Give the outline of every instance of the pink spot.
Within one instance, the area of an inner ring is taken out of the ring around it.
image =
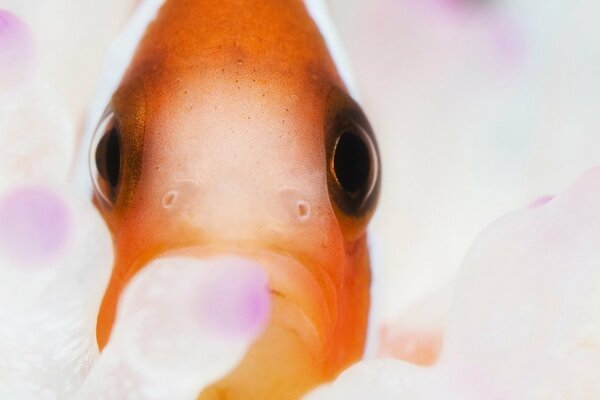
[[[15,14],[5,10],[0,10],[0,94],[5,91],[14,89],[26,82],[33,74],[35,66],[35,50],[33,34],[25,22]]]
[[[526,206],[527,209],[531,209],[538,208],[550,202],[554,197],[555,196],[547,195],[538,198]]]
[[[464,10],[465,6],[463,0],[430,0],[422,2],[432,8],[432,10],[436,10],[439,12],[444,12],[450,14],[457,15],[461,14]]]
[[[470,7],[471,6],[470,2],[463,0],[409,0],[409,4],[426,13],[426,14],[435,18],[439,18],[452,20],[456,20],[462,22],[464,18],[468,16],[471,10]],[[390,5],[398,2],[394,1],[390,1]]]
[[[490,44],[497,56],[500,63],[507,67],[516,67],[520,65],[525,57],[526,49],[524,36],[515,24],[506,16],[496,14],[492,14],[482,22],[488,28]]]
[[[47,264],[57,258],[65,249],[71,229],[71,215],[63,199],[50,189],[32,186],[18,189],[9,193],[0,199],[0,252],[8,261],[24,266],[37,266]]]
[[[271,305],[268,276],[264,269],[255,262],[239,258],[222,258],[214,261],[214,272],[200,292],[200,309],[201,321],[205,326],[219,334],[236,337],[252,337],[258,335],[263,329],[269,318]]]

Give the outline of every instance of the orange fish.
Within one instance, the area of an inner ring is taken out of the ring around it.
[[[331,380],[363,355],[370,302],[370,271],[366,229],[377,202],[380,183],[380,164],[375,139],[365,114],[348,93],[318,29],[302,0],[167,0],[148,29],[97,130],[92,150],[96,203],[113,234],[116,257],[113,273],[98,318],[97,338],[101,349],[108,342],[120,293],[134,275],[154,258],[177,255],[202,258],[231,255],[258,261],[269,272],[273,302],[271,321],[237,368],[203,392],[199,399],[296,399],[317,385]]]

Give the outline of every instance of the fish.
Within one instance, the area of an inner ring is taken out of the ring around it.
[[[101,350],[108,344],[120,295],[132,277],[155,259],[177,256],[195,258],[234,257],[260,264],[268,272],[273,311],[267,326],[236,368],[199,394],[199,399],[297,399],[321,383],[330,381],[364,355],[371,299],[371,272],[367,228],[377,206],[381,183],[381,163],[375,135],[366,115],[347,88],[320,30],[302,0],[166,0],[145,32],[94,133],[90,153],[95,203],[111,232],[116,255],[112,275],[98,315],[97,340]]]

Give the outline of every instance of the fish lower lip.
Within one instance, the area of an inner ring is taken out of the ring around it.
[[[278,306],[276,303],[278,299],[285,308],[285,312],[278,315],[273,315],[274,321],[282,327],[292,332],[306,345],[308,349],[316,354],[321,354],[324,346],[324,343],[319,334],[315,321],[298,305],[292,301],[282,293],[271,288],[271,293],[274,298],[274,309]]]
[[[333,334],[336,316],[335,315],[336,308],[335,304],[336,292],[329,276],[319,265],[303,263],[291,256],[278,254],[267,254],[264,262],[270,277],[270,286],[274,301],[274,311],[281,306],[281,311],[273,314],[273,322],[294,332],[311,349],[322,353],[327,348]]]

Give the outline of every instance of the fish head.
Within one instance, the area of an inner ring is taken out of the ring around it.
[[[113,234],[116,258],[113,274],[99,314],[97,334],[100,348],[108,342],[121,291],[138,271],[157,258],[177,256],[200,258],[231,257],[259,263],[268,272],[273,303],[271,320],[236,370],[206,391],[205,398],[248,398],[295,398],[317,384],[334,378],[338,373],[363,355],[370,299],[370,271],[366,231],[378,199],[381,167],[373,131],[359,105],[348,95],[323,44],[304,49],[289,42],[290,50],[267,57],[259,40],[226,41],[227,45],[212,46],[208,35],[202,45],[170,42],[177,32],[165,33],[158,19],[148,32],[133,62],[99,124],[91,150],[91,166],[95,187],[95,202]],[[304,37],[319,34],[310,25]]]

